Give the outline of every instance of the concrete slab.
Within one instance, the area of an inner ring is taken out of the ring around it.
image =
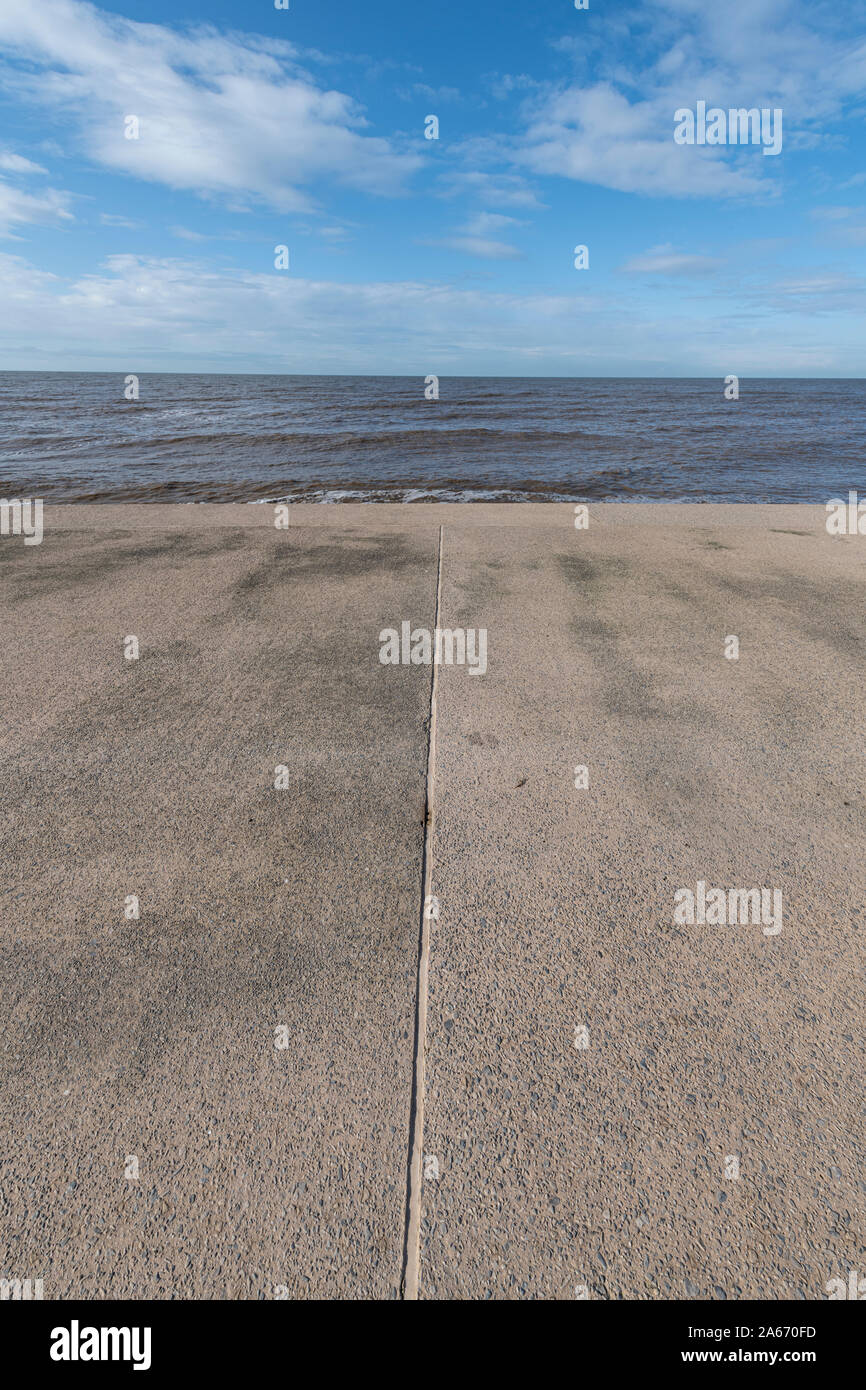
[[[431,929],[424,1150],[429,1157],[421,1230],[421,1298],[824,1298],[826,1281],[863,1265],[864,1190],[862,1161],[864,813],[864,579],[862,538],[830,539],[816,508],[593,508],[589,530],[577,532],[561,514],[547,524],[478,527],[444,526],[442,624],[488,628],[488,674],[474,679],[457,666],[440,668],[433,879],[441,910]],[[698,883],[780,889],[783,929],[767,936],[760,925],[680,925],[674,920],[675,892]],[[723,655],[728,635],[739,635],[739,660]],[[588,767],[588,788],[575,787],[577,766]]]
[[[397,1297],[401,1269],[429,691],[413,671],[381,669],[377,633],[397,612],[433,616],[437,533],[338,535],[261,526],[262,508],[49,508],[43,545],[0,542],[5,641],[0,673],[2,812],[2,1126],[0,1274],[44,1279],[44,1298]],[[139,637],[139,660],[123,657],[127,635]],[[129,894],[140,898],[140,919],[124,917]],[[288,768],[288,788],[274,789],[276,766]]]
[[[0,1274],[44,1279],[45,1298],[399,1297],[404,1234],[431,668],[379,664],[380,629],[434,625],[439,525],[444,525],[441,626],[488,629],[487,674],[439,667],[430,884],[440,906],[430,925],[419,1294],[423,1298],[821,1298],[828,1280],[863,1266],[862,1085],[864,540],[828,538],[822,507],[592,506],[589,530],[575,531],[571,506],[294,506],[285,532],[268,506],[46,507],[44,544],[0,541],[0,584],[7,637],[0,669],[2,975]],[[675,921],[675,893],[698,883],[782,892],[782,929]],[[123,658],[128,635],[140,639],[139,660]],[[739,660],[724,657],[728,636],[739,636]],[[140,898],[140,918],[124,916],[129,895]]]

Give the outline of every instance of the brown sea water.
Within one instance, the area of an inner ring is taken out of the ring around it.
[[[505,378],[440,378],[438,400],[426,400],[423,377],[140,374],[138,401],[124,398],[124,373],[28,373],[0,372],[0,497],[37,496],[50,500],[231,501],[279,500],[644,500],[821,502],[852,489],[865,490],[866,384],[863,380],[740,379],[740,399],[725,400],[723,379]]]

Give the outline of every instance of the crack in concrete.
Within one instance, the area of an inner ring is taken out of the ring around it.
[[[432,850],[434,830],[434,796],[436,733],[436,703],[438,662],[432,661],[428,730],[425,811],[425,836],[423,848],[413,1072],[409,1124],[409,1148],[407,1170],[406,1216],[401,1294],[405,1301],[417,1301],[419,1297],[420,1269],[420,1235],[422,1188],[425,1068],[431,909],[432,887]],[[434,631],[440,628],[443,534],[444,528],[440,525]]]

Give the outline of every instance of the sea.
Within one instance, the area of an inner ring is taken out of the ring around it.
[[[0,372],[0,496],[66,501],[208,502],[557,501],[823,502],[854,489],[865,493],[866,381],[859,379],[739,379],[737,399],[723,378],[527,378],[209,374]]]

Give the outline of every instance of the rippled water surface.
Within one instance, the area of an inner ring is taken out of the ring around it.
[[[423,378],[142,374],[138,402],[124,399],[124,373],[0,373],[0,494],[67,500],[222,501],[295,500],[563,500],[824,501],[851,488],[866,491],[863,463],[866,434],[866,381],[741,379],[739,401],[727,401],[720,379],[632,379],[440,378],[439,400],[425,400]]]

